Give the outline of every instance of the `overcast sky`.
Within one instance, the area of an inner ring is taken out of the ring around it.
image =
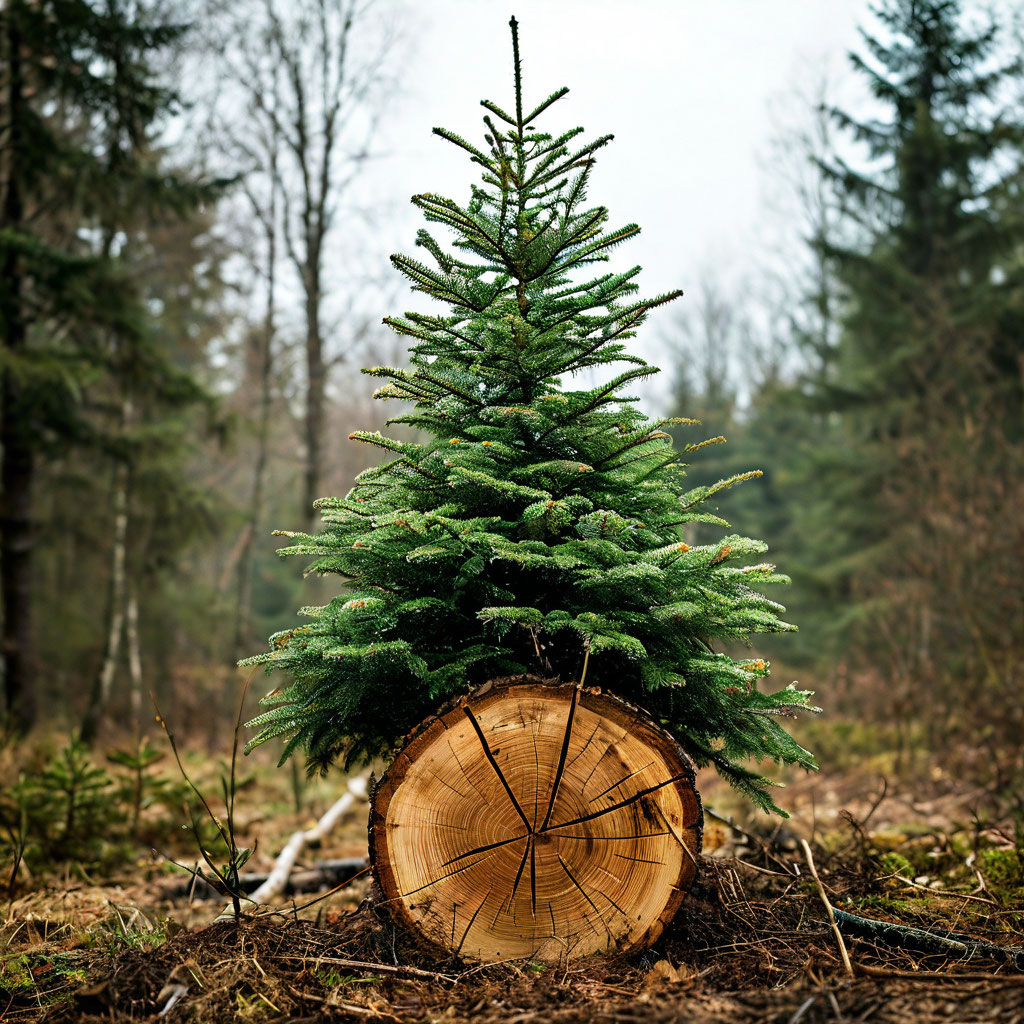
[[[509,109],[513,103],[509,17],[514,12],[519,24],[526,104],[535,104],[564,84],[572,91],[538,122],[547,131],[582,125],[590,138],[612,132],[616,140],[600,153],[590,189],[590,201],[608,206],[613,226],[637,221],[643,233],[615,252],[614,267],[642,264],[642,295],[679,287],[693,296],[704,274],[748,280],[767,259],[765,236],[778,234],[778,213],[767,211],[768,196],[779,191],[772,144],[783,124],[795,125],[809,119],[817,83],[826,77],[838,88],[851,81],[846,54],[858,41],[856,28],[867,16],[867,0],[462,0],[423,0],[408,4],[398,21],[407,37],[402,91],[389,103],[367,192],[390,209],[379,223],[380,263],[390,251],[411,252],[421,215],[406,201],[415,192],[436,192],[464,202],[479,171],[465,153],[431,134],[433,125],[446,127],[481,145],[483,97]],[[661,311],[641,331],[642,354],[658,362],[657,338],[668,314]],[[428,300],[402,293],[398,307],[425,308]],[[655,385],[652,395],[668,386],[667,373]]]
[[[479,100],[487,97],[507,109],[513,104],[509,13],[519,20],[526,103],[535,103],[565,84],[572,91],[539,122],[548,131],[583,125],[590,137],[613,132],[616,140],[599,155],[589,198],[609,207],[613,223],[639,222],[644,234],[621,249],[618,260],[643,264],[646,291],[692,286],[704,264],[741,262],[754,246],[771,171],[771,142],[780,118],[799,121],[815,81],[825,73],[837,80],[847,76],[846,52],[857,42],[856,25],[866,14],[866,0],[518,0],[513,4],[491,0],[425,0],[412,7],[411,58],[404,73],[405,91],[392,102],[382,143],[389,156],[377,165],[378,186],[400,201],[417,192],[434,191],[464,201],[477,171],[466,154],[429,133],[434,124],[450,128],[479,144],[483,128]],[[408,246],[419,221],[412,210],[394,228],[395,244]]]

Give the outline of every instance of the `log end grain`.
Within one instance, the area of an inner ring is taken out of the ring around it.
[[[694,879],[701,842],[701,810],[692,763],[675,741],[639,710],[608,694],[527,677],[492,681],[427,721],[412,735],[380,781],[371,800],[370,852],[383,902],[395,921],[423,942],[468,960],[493,961],[520,958],[555,961],[601,952],[639,950],[656,941],[681,904]]]

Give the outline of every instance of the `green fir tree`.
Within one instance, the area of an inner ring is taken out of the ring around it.
[[[390,421],[416,427],[430,438],[419,444],[358,431],[351,438],[379,447],[394,458],[360,475],[348,496],[318,501],[324,528],[316,535],[294,534],[282,553],[315,558],[310,571],[344,578],[345,591],[324,607],[302,609],[309,622],[271,637],[271,651],[246,662],[286,672],[292,682],[264,699],[274,708],[249,723],[260,730],[250,745],[288,736],[282,760],[302,746],[312,769],[379,755],[443,701],[493,677],[524,672],[580,680],[638,702],[671,730],[699,765],[710,764],[761,808],[775,810],[766,779],[741,762],[766,759],[813,768],[813,759],[782,729],[779,719],[807,706],[809,694],[792,686],[767,694],[757,685],[769,668],[761,659],[736,660],[715,647],[794,628],[779,618],[784,608],[760,593],[764,585],[787,581],[769,563],[749,561],[765,552],[765,544],[736,535],[688,548],[682,531],[693,522],[728,524],[701,508],[713,495],[754,473],[687,490],[682,460],[697,444],[676,452],[666,429],[679,420],[649,421],[624,390],[656,371],[625,346],[648,313],[681,293],[636,298],[639,269],[584,274],[640,230],[635,224],[608,230],[606,208],[584,205],[595,155],[612,137],[582,142],[580,127],[553,136],[538,129],[535,122],[569,90],[562,88],[531,109],[524,106],[516,22],[512,19],[515,95],[511,113],[485,100],[485,149],[439,127],[434,133],[464,149],[483,173],[466,206],[430,193],[412,197],[428,221],[455,232],[454,254],[422,228],[416,239],[434,264],[399,255],[391,259],[416,289],[452,307],[448,315],[413,313],[384,321],[411,341],[412,369],[377,367],[364,372],[387,381],[376,396],[413,403],[413,410]],[[564,389],[565,379],[618,363],[629,367],[592,388]]]
[[[172,442],[171,420],[204,400],[204,391],[184,364],[183,332],[167,336],[171,315],[194,290],[183,286],[181,275],[158,296],[151,287],[167,257],[157,237],[216,199],[224,186],[174,167],[156,145],[159,132],[181,104],[177,94],[163,84],[158,69],[180,45],[188,29],[171,15],[184,13],[183,5],[104,0],[14,0],[0,5],[0,521],[0,605],[3,690],[0,725],[26,732],[46,707],[54,657],[69,653],[68,632],[87,615],[67,616],[64,598],[92,592],[95,576],[80,587],[39,585],[56,548],[72,546],[87,534],[102,472],[83,461],[94,456],[126,473],[138,459],[147,464],[138,476],[153,478],[159,460],[175,446],[182,456],[188,445]],[[46,522],[46,505],[61,486],[73,496],[55,510],[56,529]],[[166,485],[150,504],[175,530],[177,517],[168,513]],[[77,567],[93,553],[76,549],[71,560]],[[80,672],[84,655],[76,647],[71,665]],[[106,540],[80,545],[93,550]]]
[[[847,140],[849,157],[834,155],[820,165],[844,212],[837,238],[818,243],[840,285],[839,329],[826,373],[808,375],[804,389],[823,424],[795,485],[807,498],[796,503],[792,543],[801,547],[806,573],[801,593],[819,605],[818,648],[886,677],[885,698],[941,724],[962,716],[963,678],[985,679],[987,690],[976,711],[1013,703],[1024,625],[1012,579],[1019,577],[1022,527],[1019,497],[1024,431],[1020,360],[1024,299],[1020,194],[1024,178],[1024,121],[1014,100],[1024,68],[995,22],[985,25],[960,0],[884,0],[871,8],[875,19],[851,63],[878,103],[874,117],[858,119],[838,108],[831,113]],[[800,562],[788,563],[800,580]]]

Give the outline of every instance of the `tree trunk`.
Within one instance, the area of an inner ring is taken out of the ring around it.
[[[0,597],[3,617],[2,642],[4,689],[4,717],[12,730],[23,734],[34,724],[38,709],[31,670],[32,632],[32,597],[33,497],[35,474],[31,410],[16,370],[9,367],[3,375],[0,417],[0,443],[2,447],[0,525]],[[24,207],[22,195],[24,94],[21,35],[16,13],[8,10],[4,46],[7,69],[7,168],[0,227],[16,233],[23,227]],[[24,281],[17,249],[9,240],[4,248],[0,285],[0,337],[10,356],[17,359],[27,346],[27,329],[24,314]]]
[[[35,469],[33,454],[26,432],[19,386],[8,372],[4,380],[2,438],[3,451],[2,482],[3,499],[0,520],[0,566],[2,570],[4,691],[6,711],[10,724],[17,733],[24,733],[34,724],[38,711],[30,662],[33,638],[31,609],[33,592],[32,559],[33,540],[32,515]]]
[[[491,961],[523,957],[550,961],[598,952],[639,950],[655,942],[682,902],[695,877],[701,842],[701,808],[690,760],[670,736],[637,709],[608,694],[530,677],[493,681],[426,722],[410,738],[377,786],[371,801],[370,855],[385,904],[395,921],[427,945],[472,960]]]
[[[136,737],[140,736],[142,732],[143,680],[139,628],[138,598],[135,584],[130,584],[128,590],[125,626],[130,684],[130,703],[132,722]]]
[[[268,208],[264,211],[259,208],[256,199],[250,195],[257,217],[263,225],[266,238],[266,295],[262,328],[257,337],[257,348],[250,357],[247,376],[251,384],[254,375],[258,381],[259,407],[257,426],[257,452],[254,466],[249,514],[245,529],[243,548],[239,559],[235,624],[232,651],[233,661],[241,657],[249,642],[248,632],[251,615],[252,592],[253,549],[263,513],[265,480],[268,463],[276,323],[278,200],[277,141],[275,135],[269,154],[270,176],[270,198]]]
[[[306,328],[307,395],[305,418],[305,466],[303,482],[303,515],[308,529],[312,531],[316,517],[312,504],[321,496],[319,492],[321,471],[326,376],[320,320],[319,257],[317,252],[314,265],[307,269]]]
[[[91,688],[88,703],[83,716],[79,738],[82,743],[92,744],[97,735],[100,719],[109,699],[119,660],[125,614],[127,536],[128,524],[128,467],[120,463],[115,473],[114,498],[115,521],[113,538],[109,612],[106,641],[102,663]]]

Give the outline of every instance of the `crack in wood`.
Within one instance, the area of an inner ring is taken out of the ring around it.
[[[463,800],[467,799],[467,796],[450,784],[440,775],[434,769],[430,768],[429,771],[440,783],[458,796]]]
[[[548,832],[559,828],[570,827],[606,815],[634,803],[639,799],[663,788],[689,778],[689,773],[680,773],[658,784],[639,791],[628,798],[608,807],[570,821],[556,825],[541,831]]]
[[[572,733],[572,728],[579,695],[579,688],[575,687],[572,692],[560,754],[546,815],[540,829],[542,832],[547,826],[551,817],[564,770]]]
[[[427,826],[451,829],[461,831],[469,831],[469,826],[461,826],[449,823],[436,819],[427,817],[426,820],[413,822],[393,822],[389,823],[389,827],[397,827],[414,828]],[[405,806],[409,809],[421,812],[425,815],[429,813],[428,809],[419,806],[414,804],[408,804]]]
[[[640,863],[644,863],[662,866],[665,866],[663,861],[630,856],[616,853],[612,855],[617,858]]]
[[[492,888],[488,890],[480,904],[472,915],[455,952],[457,957],[461,951],[472,926],[487,900],[491,894]]]
[[[536,831],[539,805],[540,765],[540,757],[537,745],[537,734],[535,730],[532,738],[533,742],[535,771],[534,801],[533,820],[532,828]],[[538,730],[540,724],[538,722]]]
[[[469,707],[463,707],[464,712],[472,725],[476,733],[486,758],[497,775],[508,796],[514,808],[531,834],[534,830],[532,826],[509,785],[496,760],[488,744],[478,721]]]
[[[495,914],[489,927],[493,930],[497,923],[498,918],[505,908],[505,900],[500,900],[496,909]]]
[[[480,863],[488,857],[486,855],[478,860],[432,880],[417,888],[407,892],[398,894],[397,898],[404,899],[436,884],[444,880],[469,869]],[[384,902],[391,902],[389,899]]]
[[[591,734],[580,750],[572,760],[566,765],[566,770],[569,770],[580,758],[586,751],[588,749],[600,727],[600,720],[595,726]]]
[[[535,857],[536,847],[536,843],[533,836],[530,837],[530,871],[531,893],[531,906],[533,919],[536,919],[536,862]]]
[[[527,835],[521,835],[510,839],[500,840],[493,843],[480,846],[457,856],[443,863],[441,866],[445,867],[471,856],[490,851],[515,842],[528,837]]]
[[[599,888],[598,892],[602,896],[616,909],[629,924],[629,928],[632,929],[632,923],[631,919],[612,897],[603,890]]]
[[[630,773],[624,777],[618,782],[608,787],[587,802],[592,803],[637,775],[645,771],[656,763],[652,760],[642,767]]]
[[[556,853],[557,859],[568,877],[588,902],[611,937],[611,929],[605,921],[599,909],[586,891],[572,873],[561,855]],[[589,920],[585,914],[584,920]]]
[[[662,832],[643,833],[616,835],[605,836],[593,835],[559,835],[555,837],[560,840],[565,839],[595,841],[616,841],[658,837],[662,836],[673,835],[671,831],[660,831]],[[553,826],[547,831],[554,831],[561,828],[570,826]]]
[[[655,804],[656,810],[672,836],[685,852],[695,869],[699,868],[695,855],[688,845],[674,829],[659,805]],[[692,823],[685,828],[692,828]]]
[[[516,895],[533,842],[533,837],[531,834],[524,849],[523,855],[516,874],[512,890],[507,902],[507,906],[511,910],[513,901]]]
[[[633,719],[623,732],[617,739],[610,741],[581,787],[581,793],[583,793],[597,769],[608,753],[611,750],[625,739],[639,720],[639,715],[634,715]]]
[[[469,774],[462,763],[449,738],[447,742],[449,749],[462,772],[463,776],[469,783],[483,801],[486,806],[491,806],[484,793],[480,789],[473,781]]]

